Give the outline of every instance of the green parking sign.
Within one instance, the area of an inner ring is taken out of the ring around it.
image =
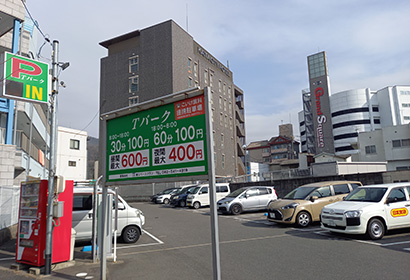
[[[44,103],[48,102],[48,87],[49,83],[48,64],[37,61],[21,56],[5,52],[3,56],[4,66],[2,73],[3,74],[2,95],[7,98],[16,99],[31,102],[29,101]]]
[[[189,176],[194,177],[208,174],[206,121],[204,93],[202,94],[175,102],[107,120],[106,127],[106,182],[114,182],[136,180],[148,180],[166,178],[184,177]]]

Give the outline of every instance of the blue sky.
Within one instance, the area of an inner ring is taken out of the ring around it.
[[[60,61],[70,61],[71,66],[59,75],[68,87],[59,91],[59,125],[87,131],[90,136],[98,137],[98,122],[99,68],[100,59],[108,54],[98,43],[125,33],[150,26],[171,19],[184,28],[205,48],[226,65],[229,60],[229,66],[234,74],[234,82],[245,91],[245,110],[247,142],[267,139],[278,134],[278,126],[282,123],[294,123],[294,135],[299,135],[297,113],[302,110],[301,91],[308,87],[308,78],[306,56],[321,51],[326,51],[327,55],[331,89],[333,93],[356,88],[369,88],[375,90],[394,85],[410,85],[410,1],[400,0],[393,1],[363,0],[359,1],[299,0],[278,1],[274,0],[210,0],[206,1],[188,0],[161,0],[139,1],[123,0],[111,1],[101,0],[78,1],[28,0],[27,5],[34,19],[38,21],[41,29],[53,40],[60,41]],[[51,57],[50,47],[42,49],[42,56]]]

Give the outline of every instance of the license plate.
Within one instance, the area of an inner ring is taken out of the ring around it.
[[[271,213],[269,214],[270,218],[271,218],[275,219],[276,217],[275,213]]]

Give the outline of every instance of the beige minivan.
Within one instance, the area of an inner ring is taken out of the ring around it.
[[[327,205],[341,200],[349,193],[353,190],[362,185],[360,181],[327,181],[325,182],[318,182],[305,185],[299,187],[290,192],[282,198],[271,202],[268,207],[267,217],[269,221],[279,223],[295,224],[301,227],[307,227],[311,222],[320,221],[320,214],[323,207]]]

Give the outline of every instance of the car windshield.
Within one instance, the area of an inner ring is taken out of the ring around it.
[[[304,200],[310,193],[318,188],[319,187],[299,187],[297,188],[286,195],[285,194],[284,199],[289,199]]]
[[[237,197],[239,195],[247,189],[248,188],[244,187],[239,189],[238,189],[232,192],[228,195],[225,197]]]
[[[185,194],[188,193],[189,190],[193,188],[192,187],[190,188],[187,187],[187,188],[180,189],[176,194],[177,195]]]
[[[189,191],[190,194],[196,194],[199,190],[201,187],[197,186],[199,187],[190,188]]]
[[[166,189],[168,190],[163,190],[165,191],[161,194],[169,194],[175,190],[176,189]]]
[[[352,191],[349,195],[344,198],[345,201],[352,201],[371,202],[380,202],[387,190],[387,188],[371,188],[361,187]]]

